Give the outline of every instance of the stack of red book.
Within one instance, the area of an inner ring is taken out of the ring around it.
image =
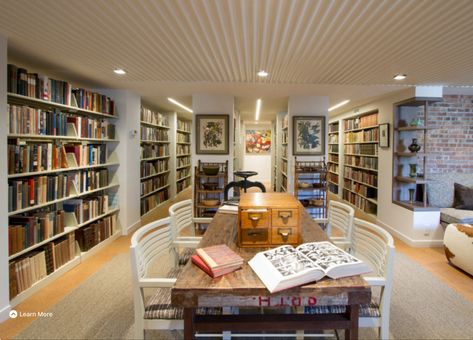
[[[193,263],[213,278],[232,272],[240,268],[243,263],[243,259],[226,245],[222,244],[218,245],[201,248],[196,249],[196,254],[192,255],[191,259]]]

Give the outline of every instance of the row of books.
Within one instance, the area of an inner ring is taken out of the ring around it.
[[[287,145],[283,145],[282,148],[282,152],[281,156],[287,158]]]
[[[140,185],[140,195],[145,195],[164,186],[168,184],[168,174],[164,174],[166,175],[154,177],[150,179],[141,182]]]
[[[154,194],[141,199],[141,207],[140,205],[141,215],[147,214],[146,213],[165,201],[169,199],[169,193],[168,188],[165,188],[165,189],[158,192]]]
[[[93,170],[81,170],[75,174],[79,180],[74,180],[78,188],[78,192],[81,193],[107,186],[109,183],[109,173],[108,169],[97,169]]]
[[[176,183],[176,189],[177,193],[178,193],[191,185],[191,179],[190,177]]]
[[[344,188],[346,188],[352,191],[368,198],[377,199],[377,189],[372,187],[367,186],[357,182],[351,181],[349,179],[345,179],[344,182]]]
[[[141,177],[146,177],[154,174],[163,172],[167,170],[168,170],[168,160],[166,159],[161,159],[151,162],[147,162],[141,165],[140,174]]]
[[[80,250],[84,252],[89,250],[101,242],[113,235],[117,227],[117,215],[113,214],[88,225],[79,229],[75,231],[75,237],[78,243]]]
[[[372,113],[374,114],[365,115],[365,116],[348,119],[344,120],[344,130],[348,130],[377,126],[378,124],[378,113]]]
[[[73,89],[70,83],[61,80],[57,80],[35,73],[30,73],[24,68],[9,63],[7,67],[8,77],[7,88],[8,92],[26,96],[84,109],[114,115],[115,113],[115,106],[113,100],[106,96],[92,91],[80,88]]]
[[[140,147],[140,151],[141,159],[150,158],[169,156],[169,144],[162,145],[156,144],[142,144]]]
[[[63,232],[65,227],[65,213],[62,209],[55,211],[43,211],[30,214],[18,215],[10,216],[9,221],[8,231],[9,237],[9,255],[13,255],[27,248]]]
[[[357,144],[345,145],[345,153],[354,154],[376,155],[378,155],[378,144],[371,143],[373,144]]]
[[[351,132],[347,132],[345,135],[345,142],[348,143],[370,142],[377,142],[379,139],[379,132],[378,128],[372,128],[374,129],[362,130],[364,131]]]
[[[328,157],[328,162],[340,163],[339,162],[339,156],[335,154],[329,154]]]
[[[188,121],[177,120],[177,129],[182,130],[189,132],[191,131],[191,123],[192,122]]]
[[[338,134],[334,134],[327,136],[329,137],[328,142],[330,144],[338,144],[339,140],[339,138]]]
[[[140,117],[141,121],[156,125],[162,126],[169,127],[169,120],[168,116],[158,112],[156,112],[144,107],[141,107]]]
[[[191,161],[191,157],[189,156],[185,157],[181,157],[177,158],[176,163],[176,167],[178,167],[190,165]]]
[[[339,169],[339,165],[337,164],[332,163],[328,163],[328,171],[334,173],[338,173]]]
[[[354,205],[358,208],[367,213],[376,215],[377,211],[377,205],[374,203],[358,195],[347,190],[343,190],[343,199],[349,202]]]
[[[109,196],[105,194],[103,195],[93,196],[85,198],[75,199],[68,200],[63,203],[63,208],[65,212],[73,214],[77,223],[81,224],[89,220],[97,217],[108,212],[109,206]]]
[[[378,158],[370,157],[358,156],[346,155],[345,158],[345,165],[349,165],[377,170],[378,168]]]
[[[186,177],[190,175],[190,169],[188,166],[187,168],[183,168],[176,170],[176,179],[178,180]]]
[[[328,148],[329,153],[338,153],[339,151],[339,145],[337,144],[333,144],[335,145],[329,145]]]
[[[8,144],[8,174],[14,174],[55,170],[63,168],[104,164],[107,162],[107,148],[106,144],[88,144],[84,145],[55,143],[30,143],[21,145],[13,144]]]
[[[51,136],[61,136],[85,138],[108,139],[115,139],[115,125],[103,119],[79,116],[57,110],[46,110],[34,108],[28,106],[12,105],[8,104],[9,120],[9,134],[16,134],[38,135]]]
[[[145,126],[141,126],[140,130],[141,136],[141,140],[146,141],[168,141],[169,139],[168,134],[168,130],[152,128],[152,127]]]
[[[377,174],[375,174],[365,171],[361,170],[357,170],[353,168],[349,167],[345,167],[344,172],[344,177],[368,184],[373,186],[377,186],[377,182],[378,178]]]
[[[56,270],[65,264],[74,259],[76,254],[75,247],[75,236],[73,232],[62,238],[48,243],[39,249],[29,253],[25,256],[14,260],[9,263],[9,276],[10,282],[9,286],[10,294],[10,300],[19,294],[29,288],[35,283],[48,275],[52,274]]]
[[[190,145],[177,145],[176,148],[177,155],[185,155],[190,154]]]
[[[328,132],[331,133],[339,132],[339,126],[338,121],[337,123],[329,124],[328,128]]]
[[[332,173],[328,173],[327,176],[327,180],[330,181],[334,183],[338,183],[339,176],[337,175],[339,174]]]
[[[244,261],[241,257],[232,250],[225,244],[217,245],[202,248],[197,248],[195,253],[191,257],[191,261],[210,276],[214,278],[224,275],[239,269],[242,265]]]
[[[188,134],[177,132],[177,142],[182,143],[190,143],[190,134]]]

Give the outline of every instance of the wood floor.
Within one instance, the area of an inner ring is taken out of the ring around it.
[[[100,269],[115,256],[129,251],[131,234],[118,239],[79,265],[27,299],[14,308],[20,312],[35,312],[46,311],[57,303],[75,288]],[[406,255],[421,265],[440,280],[455,290],[467,300],[473,303],[473,277],[449,265],[446,260],[442,248],[411,248],[401,241],[395,239],[396,250]],[[23,317],[8,320],[0,325],[0,339],[9,339],[14,337],[31,323],[35,318]],[[143,223],[167,216],[169,206],[179,200],[190,198],[191,194],[189,189],[181,193],[174,202],[163,205],[147,216]]]

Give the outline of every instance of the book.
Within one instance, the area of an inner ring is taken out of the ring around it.
[[[224,268],[240,265],[243,263],[243,259],[226,245],[225,244],[221,244],[202,248],[197,248],[196,252],[199,256],[206,264],[211,270],[215,272],[217,270]]]
[[[370,267],[365,263],[329,242],[325,241],[323,242],[315,242],[302,244],[295,248],[289,245],[286,245],[256,254],[248,263],[264,284],[271,293],[319,280],[325,276],[335,279],[343,277],[362,274],[371,272]]]
[[[226,214],[238,214],[238,206],[236,205],[229,205],[225,204],[218,208],[218,212],[220,212]]]
[[[214,271],[196,254],[195,254],[191,256],[191,261],[197,266],[210,276],[213,278],[221,276],[229,273],[241,268],[241,264],[229,267],[226,267],[222,269]]]

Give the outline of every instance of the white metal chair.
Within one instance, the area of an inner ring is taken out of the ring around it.
[[[393,273],[393,265],[395,250],[393,238],[386,230],[372,223],[359,219],[355,218],[354,222],[352,248],[352,253],[357,257],[368,263],[373,270],[374,276],[365,276],[364,278],[371,287],[381,287],[378,296],[373,296],[370,309],[377,308],[377,311],[373,310],[369,313],[360,313],[359,327],[379,327],[379,335],[381,339],[389,339],[389,327],[390,307]],[[371,293],[376,293],[373,289]]]
[[[211,222],[212,218],[195,218],[193,215],[193,204],[191,199],[181,201],[174,204],[169,208],[169,214],[171,219],[172,241],[172,249],[174,253],[175,263],[177,265],[183,265],[187,263],[201,239],[201,237],[195,237],[195,225],[198,223],[207,224]],[[186,227],[191,232],[193,236],[179,236]]]
[[[328,205],[327,214],[327,219],[315,219],[316,222],[321,222],[327,224],[326,230],[327,234],[332,242],[338,246],[345,249],[349,248],[352,240],[352,236],[353,222],[355,212],[353,208],[346,204],[337,201],[331,200]],[[333,229],[338,229],[336,230],[342,234],[339,236],[332,236]]]

